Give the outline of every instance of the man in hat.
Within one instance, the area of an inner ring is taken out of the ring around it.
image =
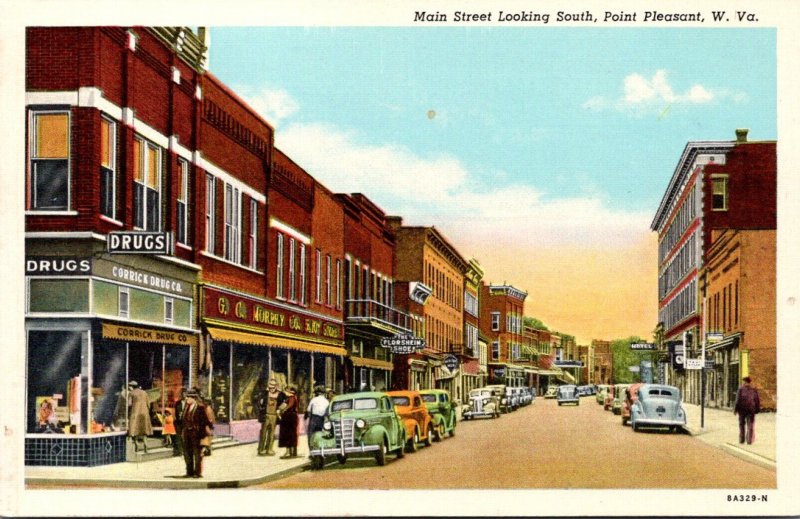
[[[258,456],[276,455],[273,448],[275,438],[274,434],[278,419],[278,411],[285,400],[285,396],[283,392],[278,389],[276,380],[273,378],[269,380],[267,391],[262,391],[257,401],[258,409],[258,418],[261,425],[258,448]]]
[[[197,388],[192,388],[185,393],[186,403],[182,418],[182,435],[184,458],[186,465],[186,477],[202,478],[202,466],[204,451],[202,443],[204,439],[212,434],[214,424],[210,420],[203,400]]]
[[[135,380],[131,380],[128,385],[129,389],[129,398],[130,404],[128,426],[128,436],[132,438],[134,442],[135,451],[139,451],[139,443],[141,442],[144,452],[147,453],[146,437],[153,434],[152,424],[150,419],[149,400],[147,393],[141,388]]]
[[[744,377],[742,386],[738,389],[733,412],[739,415],[739,444],[743,443],[752,444],[754,437],[755,414],[760,413],[760,400],[758,392],[752,384],[751,376]]]
[[[325,390],[321,386],[317,386],[314,391],[315,396],[311,400],[308,405],[305,414],[305,418],[308,419],[307,434],[307,438],[310,447],[313,433],[323,430],[324,420],[328,410],[329,402],[325,395]]]
[[[176,440],[173,445],[173,456],[179,456],[183,454],[183,448],[182,435],[183,423],[182,425],[183,414],[186,408],[186,395],[188,388],[184,386],[180,388],[180,394],[178,399],[175,404],[174,411],[174,423],[176,431],[176,435],[175,436]]]

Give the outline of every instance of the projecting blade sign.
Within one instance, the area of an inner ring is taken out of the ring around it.
[[[417,350],[424,349],[426,344],[425,339],[420,338],[407,335],[394,335],[396,336],[381,338],[381,346],[390,349],[393,354],[406,354],[415,353]]]

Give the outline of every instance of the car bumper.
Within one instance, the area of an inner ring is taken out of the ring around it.
[[[373,452],[380,449],[380,445],[358,445],[360,446],[342,447],[336,447],[326,448],[322,447],[310,450],[310,455],[313,456],[340,455],[357,454]]]
[[[463,413],[464,418],[465,417],[475,417],[490,416],[494,416],[496,413],[488,411],[467,411]]]
[[[687,421],[682,421],[678,420],[662,418],[642,418],[638,417],[634,419],[637,426],[643,425],[664,426],[685,426]]]

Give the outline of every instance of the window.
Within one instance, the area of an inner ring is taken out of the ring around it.
[[[712,176],[712,210],[719,211],[728,211],[728,176]]]
[[[491,330],[494,331],[499,331],[500,327],[500,312],[492,312],[491,315]]]
[[[174,304],[172,298],[164,298],[164,322],[167,324],[172,324],[174,316]]]
[[[224,202],[225,206],[225,245],[224,256],[226,260],[241,264],[240,228],[241,212],[241,195],[238,189],[226,183],[225,190],[225,198]]]
[[[492,342],[492,348],[491,359],[493,360],[497,360],[499,359],[499,355],[500,345],[499,341],[496,341]]]
[[[284,237],[280,232],[277,235],[276,260],[276,297],[280,298],[284,297]]]
[[[152,231],[160,231],[161,205],[162,152],[159,147],[137,136],[134,140],[134,224],[137,228]]]
[[[302,305],[306,305],[306,266],[305,268],[306,260],[306,249],[305,244],[301,243],[299,247],[300,247],[300,265],[299,269],[300,285],[300,302]]]
[[[177,210],[177,227],[176,238],[178,243],[188,244],[188,222],[189,218],[188,209],[188,204],[189,198],[188,194],[189,188],[189,165],[187,161],[182,159],[178,159],[178,181]]]
[[[206,251],[212,254],[215,254],[215,215],[216,197],[215,180],[213,176],[206,174],[206,222],[205,237]]]
[[[67,210],[69,206],[69,184],[70,180],[69,167],[69,155],[70,137],[69,128],[70,118],[68,112],[37,112],[32,114],[31,124],[30,151],[31,160],[30,171],[30,208],[36,210]]]
[[[256,200],[250,199],[250,221],[249,244],[249,264],[252,269],[256,270],[258,267],[257,236],[258,230],[258,204]]]
[[[321,261],[321,252],[318,248],[316,251],[316,269],[315,273],[316,277],[316,295],[315,299],[317,303],[321,303],[321,272],[322,268]]]
[[[295,260],[296,242],[294,238],[289,238],[289,301],[296,301],[296,277]]]
[[[100,175],[100,206],[101,214],[115,220],[116,180],[116,124],[105,118],[101,118],[101,134],[100,138],[101,146]]]
[[[119,312],[119,316],[125,318],[129,317],[129,289],[126,287],[120,287],[118,297],[119,295],[119,306],[118,304]]]
[[[331,276],[332,272],[331,271],[332,263],[331,256],[327,254],[326,259],[326,304],[331,306],[332,301],[331,280]]]
[[[342,305],[342,292],[341,281],[342,283],[341,276],[342,272],[341,271],[341,260],[337,259],[336,262],[336,308],[340,309]]]

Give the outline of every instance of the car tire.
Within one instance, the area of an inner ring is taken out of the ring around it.
[[[434,429],[432,424],[430,424],[429,423],[426,437],[424,441],[424,446],[428,447],[432,446],[433,442],[434,434]]]
[[[337,457],[339,464],[344,465],[347,461],[347,457],[346,455],[338,454]]]
[[[314,470],[322,470],[324,467],[324,457],[320,455],[316,455],[311,457],[311,469]]]
[[[456,418],[454,415],[452,422],[452,428],[451,428],[449,433],[450,437],[454,437],[455,436],[456,422],[457,424]]]
[[[405,437],[403,437],[401,444],[400,442],[401,447],[395,451],[398,459],[401,459],[405,457]]]
[[[383,441],[375,456],[377,466],[384,466],[386,463],[386,456],[388,449],[387,445],[385,440]]]
[[[406,453],[407,452],[412,453],[417,452],[419,447],[418,448],[419,435],[417,431],[415,429],[415,432],[413,436],[407,443]]]
[[[439,442],[443,440],[445,432],[445,427],[444,422],[440,422],[440,424],[436,427],[434,435],[434,441]]]

